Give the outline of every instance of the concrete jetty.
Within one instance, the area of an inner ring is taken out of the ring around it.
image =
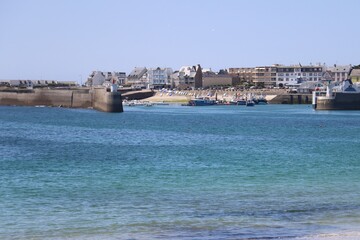
[[[100,111],[109,112],[123,112],[121,92],[112,92],[105,88],[89,88],[67,89],[47,89],[43,88],[35,89],[25,89],[7,88],[0,90],[0,105],[30,106],[47,106],[56,107],[79,108],[93,108]]]

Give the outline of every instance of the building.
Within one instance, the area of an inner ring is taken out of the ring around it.
[[[172,68],[163,68],[157,67],[159,68],[149,68],[147,72],[147,76],[148,80],[149,88],[153,89],[166,88],[172,87],[172,81],[171,75],[172,77],[173,72]]]
[[[93,86],[102,86],[107,84],[114,83],[119,85],[123,85],[125,82],[126,77],[126,73],[124,72],[107,72],[97,71],[93,71],[89,76],[85,84],[85,85],[90,87]]]
[[[301,83],[297,89],[297,92],[300,93],[306,94],[310,94],[315,90],[325,90],[326,88],[326,87],[323,82],[319,81],[315,82],[312,82],[308,81],[309,82],[305,82]]]
[[[174,81],[178,83],[179,84],[174,86],[177,87],[181,89],[192,88],[202,88],[202,70],[200,65],[199,64],[196,66],[184,66],[180,68],[179,72],[176,73],[173,77]],[[176,81],[174,78],[178,78]]]
[[[135,88],[147,88],[149,84],[148,80],[147,71],[148,71],[146,67],[135,67],[133,71],[128,75],[126,82],[126,84],[130,85]]]
[[[64,87],[75,87],[79,84],[73,81],[65,81],[45,80],[0,80],[0,86],[4,86],[22,88],[29,88],[56,87],[54,88],[59,87],[57,88]]]
[[[242,83],[253,83],[254,75],[254,69],[256,68],[249,67],[245,67],[243,68],[230,68],[228,69],[228,73],[234,77],[238,77],[241,84]]]
[[[348,79],[349,73],[351,69],[351,65],[334,65],[333,67],[329,67],[328,66],[327,71],[330,75],[332,80],[335,81],[342,81]]]
[[[299,64],[299,65],[288,66],[278,65],[276,67],[276,86],[296,86],[305,81],[316,82],[322,80],[322,77],[324,73],[324,67],[319,65],[317,66],[303,66]]]
[[[229,74],[226,72],[222,72],[216,73],[212,71],[210,70],[212,69],[202,69],[202,88],[205,88],[219,86],[233,86],[233,76]]]
[[[273,65],[275,66],[259,66],[254,68],[253,73],[253,79],[252,81],[254,85],[259,86],[267,87],[271,87],[276,85],[276,81],[277,65]]]
[[[352,69],[350,74],[350,78],[353,83],[359,83],[360,81],[360,69]]]
[[[7,80],[8,84],[8,86],[13,87],[24,88],[28,88],[33,86],[33,84],[32,80]]]

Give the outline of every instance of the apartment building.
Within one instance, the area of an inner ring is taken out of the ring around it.
[[[324,72],[324,67],[319,65],[315,66],[303,66],[299,64],[300,65],[286,66],[278,65],[276,68],[276,73],[275,77],[276,81],[276,86],[294,86],[306,81],[314,82],[322,80],[322,77],[325,71]]]
[[[234,77],[238,77],[241,83],[242,82],[252,83],[254,78],[254,68],[250,67],[245,67],[243,68],[229,68],[228,71],[229,75],[230,75]]]
[[[253,73],[253,83],[257,86],[261,86],[268,87],[275,86],[276,84],[277,65],[273,65],[275,66],[259,66],[254,68]]]

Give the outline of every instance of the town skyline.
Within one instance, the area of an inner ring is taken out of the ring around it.
[[[205,68],[210,68],[215,71],[236,67],[268,66],[274,64],[294,65],[300,63],[304,65],[322,63],[328,66],[337,65],[359,65],[360,48],[355,47],[360,36],[359,32],[354,30],[357,10],[360,6],[359,1],[349,0],[344,2],[336,1],[302,1],[301,4],[282,0],[268,1],[177,1],[136,1],[126,2],[109,0],[105,1],[56,1],[50,2],[39,0],[28,1],[1,1],[0,30],[5,34],[0,40],[0,79],[38,79],[69,80],[84,82],[91,71],[123,71],[129,74],[134,67],[170,67],[176,70],[183,66],[200,64]]]

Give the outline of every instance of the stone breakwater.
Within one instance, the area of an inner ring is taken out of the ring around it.
[[[56,107],[79,108],[93,108],[100,111],[109,112],[123,112],[122,100],[121,93],[117,92],[109,92],[102,88],[95,88],[91,89],[87,88],[83,88],[79,89],[6,89],[0,90],[0,105],[30,106],[49,106]]]

